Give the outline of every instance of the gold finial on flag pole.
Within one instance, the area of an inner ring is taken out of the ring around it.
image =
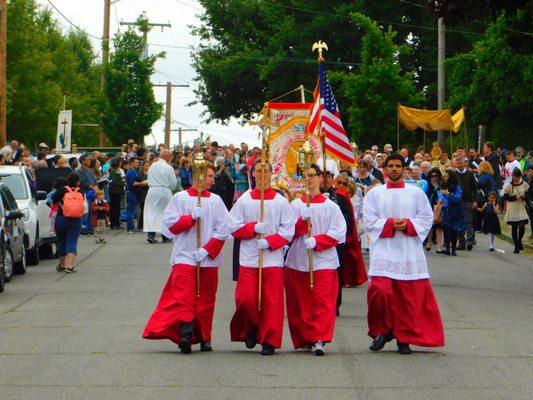
[[[318,62],[322,62],[324,61],[323,54],[323,50],[329,51],[327,44],[321,40],[320,40],[316,42],[315,42],[312,47],[312,51],[318,50]]]

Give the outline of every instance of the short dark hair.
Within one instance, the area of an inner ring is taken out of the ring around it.
[[[488,141],[484,143],[486,144],[485,145],[491,149],[489,150],[493,150],[494,148],[494,144],[492,142]]]
[[[403,156],[398,153],[391,153],[385,160],[383,164],[386,168],[390,160],[399,160],[401,163],[403,169],[405,166],[405,161],[403,157]]]
[[[270,172],[274,171],[273,170],[272,165],[268,161],[267,159],[265,163],[268,165]],[[254,161],[254,169],[257,164],[261,163],[261,158],[259,158]]]
[[[46,156],[47,156],[45,152],[38,152],[36,156],[37,160],[46,160]]]
[[[515,177],[522,177],[522,173],[520,169],[521,168],[514,168],[513,173],[512,171],[512,176]]]
[[[69,186],[72,187],[74,187],[78,185],[78,183],[80,180],[79,174],[76,172],[71,172],[67,177],[67,181]]]
[[[311,163],[310,168],[313,168],[316,172],[318,176],[322,175],[323,173],[323,172],[317,164],[312,164]]]

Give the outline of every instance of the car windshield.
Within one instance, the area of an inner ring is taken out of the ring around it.
[[[22,175],[18,174],[12,175],[0,175],[0,182],[5,184],[9,188],[13,195],[16,200],[27,199],[28,197],[25,183]]]

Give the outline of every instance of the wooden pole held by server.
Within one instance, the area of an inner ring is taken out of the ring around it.
[[[267,158],[266,140],[269,128],[277,124],[271,121],[271,119],[263,115],[258,121],[248,121],[249,125],[255,126],[259,126],[261,130],[262,141],[261,162],[259,166],[261,172],[259,188],[260,190],[260,209],[259,222],[264,223],[264,192],[265,188],[264,181],[264,171],[268,169]],[[264,250],[259,249],[258,258],[258,310],[261,311],[262,305],[262,272],[263,266]],[[260,233],[259,238],[263,240],[264,235]],[[256,187],[257,185],[257,177],[256,179]]]
[[[309,179],[308,174],[308,170],[311,166],[312,158],[314,153],[309,142],[307,140],[298,151],[298,165],[300,170],[304,172],[305,181],[306,199],[306,206],[309,210],[310,208]],[[309,284],[311,289],[315,288],[314,287],[314,253],[312,249],[307,250],[308,255],[309,271]],[[307,237],[310,238],[312,237],[312,223],[310,219],[307,222]]]
[[[194,182],[198,183],[199,188],[197,189],[198,197],[197,206],[201,208],[201,193],[203,189],[203,185],[206,179],[207,169],[207,162],[203,157],[203,153],[197,153],[194,160],[192,165]],[[202,223],[201,218],[198,218],[196,222],[197,238],[197,249],[200,249],[202,246],[202,229],[201,231]],[[201,263],[197,261],[196,266],[196,297],[199,298],[200,296],[200,273]]]

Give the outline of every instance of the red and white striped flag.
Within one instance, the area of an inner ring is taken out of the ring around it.
[[[323,62],[320,62],[318,83],[314,95],[314,103],[311,109],[306,129],[306,133],[314,134],[318,127],[321,127],[322,132],[316,132],[320,135],[324,135],[325,141],[325,150],[333,157],[343,161],[349,165],[355,165],[355,160],[349,140],[348,136],[343,127],[338,107],[329,82]]]

